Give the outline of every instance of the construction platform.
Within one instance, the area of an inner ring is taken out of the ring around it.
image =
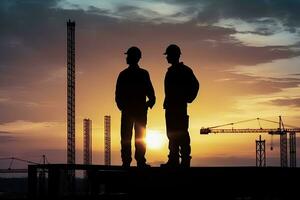
[[[300,199],[300,191],[298,191],[300,176],[300,168],[260,167],[192,167],[188,169],[169,169],[156,167],[152,167],[147,169],[140,169],[135,167],[125,168],[118,166],[85,165],[51,164],[46,165],[30,165],[28,169],[28,191],[29,199],[152,199],[152,200],[165,198],[166,199],[174,198],[195,199],[234,199],[238,200],[267,199],[281,200],[296,199]],[[85,178],[79,176],[70,185],[70,180],[68,174],[69,170],[84,171]]]

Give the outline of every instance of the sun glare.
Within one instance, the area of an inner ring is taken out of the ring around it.
[[[147,130],[146,141],[147,147],[151,149],[158,149],[162,148],[164,142],[164,138],[162,134],[158,131],[151,130]]]

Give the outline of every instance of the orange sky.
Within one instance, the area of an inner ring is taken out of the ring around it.
[[[168,152],[165,131],[164,111],[162,107],[163,97],[163,83],[168,64],[162,54],[169,43],[177,43],[183,51],[182,61],[192,68],[200,83],[200,90],[197,99],[189,106],[190,124],[190,133],[192,141],[192,166],[228,165],[255,165],[255,140],[259,135],[199,135],[199,128],[259,117],[277,121],[280,114],[286,124],[298,125],[300,121],[299,111],[300,101],[299,55],[300,29],[298,24],[293,24],[293,19],[286,18],[285,24],[279,11],[294,14],[292,10],[283,10],[277,5],[260,5],[256,2],[252,9],[257,9],[256,14],[247,7],[226,6],[216,3],[212,5],[207,1],[201,1],[201,5],[195,1],[170,3],[152,1],[148,4],[138,3],[134,6],[128,1],[115,1],[105,4],[95,4],[87,0],[94,8],[76,1],[78,5],[74,7],[63,0],[58,4],[50,0],[46,3],[17,3],[7,4],[3,3],[0,12],[1,22],[7,25],[5,31],[0,34],[0,117],[0,157],[13,156],[25,157],[37,161],[41,154],[46,154],[51,163],[66,162],[66,19],[73,18],[76,22],[76,163],[82,163],[82,120],[89,117],[93,122],[93,164],[103,163],[104,126],[104,115],[112,115],[112,164],[120,164],[120,113],[114,101],[114,93],[117,76],[126,66],[124,51],[132,45],[138,46],[143,51],[140,66],[149,71],[157,98],[156,106],[149,111],[147,129],[161,134],[164,141],[161,149],[148,149],[146,155],[150,164],[157,165],[166,160]],[[278,139],[275,135],[274,140],[275,148],[273,152],[267,150],[268,164],[279,165]],[[215,16],[210,13],[211,5],[224,14]],[[257,123],[249,123],[235,127],[259,128]],[[271,137],[266,134],[262,138],[267,140],[267,146],[269,150]],[[260,6],[269,6],[271,12],[260,11]],[[269,123],[262,123],[262,127],[270,127]],[[11,24],[12,18],[17,23]]]

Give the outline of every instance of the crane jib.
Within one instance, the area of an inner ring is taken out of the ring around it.
[[[201,128],[200,130],[200,134],[202,135],[206,135],[210,133],[216,133],[214,134],[223,133],[267,133],[273,135],[281,135],[292,132],[299,133],[300,131],[300,129],[286,129],[282,130],[278,129],[254,129],[250,128],[242,129],[223,129],[205,128]]]

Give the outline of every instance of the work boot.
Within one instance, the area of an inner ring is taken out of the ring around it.
[[[151,165],[148,164],[144,162],[138,162],[137,165],[138,168],[151,168]]]
[[[122,167],[125,168],[130,168],[130,162],[123,162]]]
[[[165,163],[160,165],[160,167],[165,168],[175,168],[179,167],[179,159],[170,159]]]
[[[180,167],[183,168],[190,168],[190,166],[191,156],[187,157],[185,157],[181,159]]]

